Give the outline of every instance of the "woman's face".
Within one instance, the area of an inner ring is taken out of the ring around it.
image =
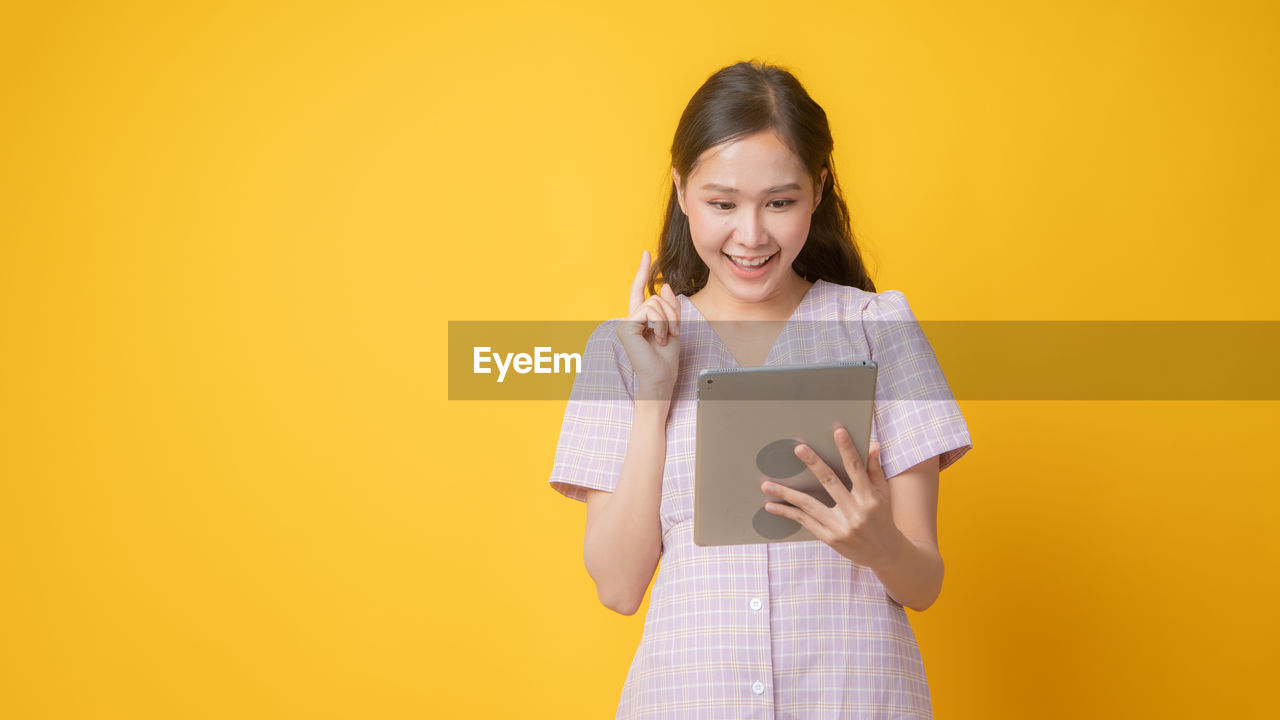
[[[681,208],[688,217],[694,248],[710,270],[707,288],[743,303],[760,302],[789,295],[799,280],[791,265],[803,248],[820,195],[799,158],[770,130],[712,147],[703,153],[683,187],[678,172],[672,171]],[[828,171],[822,168],[821,177],[824,184]]]

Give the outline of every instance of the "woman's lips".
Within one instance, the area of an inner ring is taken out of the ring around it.
[[[733,271],[740,277],[748,279],[757,278],[765,274],[772,265],[778,254],[776,251],[770,258],[757,267],[751,268],[744,267],[732,259],[732,257],[726,253],[722,253]]]

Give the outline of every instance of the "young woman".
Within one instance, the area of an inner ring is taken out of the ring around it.
[[[902,292],[877,293],[863,266],[831,160],[833,143],[825,113],[788,71],[775,66],[743,62],[717,71],[695,94],[681,117],[672,148],[672,188],[656,263],[645,252],[632,287],[627,320],[602,324],[590,337],[566,412],[551,477],[553,488],[588,505],[584,560],[604,605],[622,614],[634,614],[657,570],[642,639],[622,689],[618,718],[921,718],[933,715],[923,661],[903,607],[924,611],[940,593],[943,571],[936,531],[939,473],[971,448],[967,426]],[[703,547],[692,543],[696,375],[702,368],[835,362],[871,358],[879,365],[870,454],[864,463],[843,427],[834,434],[852,490],[803,444],[795,453],[823,483],[836,505],[761,479],[761,502],[769,511],[806,526],[821,541]]]

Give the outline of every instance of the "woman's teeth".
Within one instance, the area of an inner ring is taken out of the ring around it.
[[[740,266],[747,268],[753,268],[758,267],[768,261],[773,255],[762,257],[749,261],[733,256],[729,256],[734,262]]]

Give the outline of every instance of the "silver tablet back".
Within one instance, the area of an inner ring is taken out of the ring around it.
[[[703,371],[698,377],[694,517],[694,540],[700,546],[779,542],[815,541],[815,537],[798,523],[763,509],[765,502],[778,499],[764,494],[760,488],[764,476],[813,495],[829,507],[835,503],[803,462],[794,455],[794,446],[803,440],[841,477],[846,487],[852,486],[834,439],[834,429],[841,424],[848,429],[864,462],[869,446],[877,367],[874,360],[835,364],[730,368]]]

